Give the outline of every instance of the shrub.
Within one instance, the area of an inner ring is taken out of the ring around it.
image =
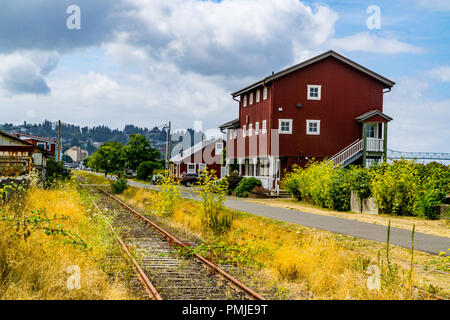
[[[217,183],[217,177],[215,174],[214,170],[208,172],[208,170],[204,170],[201,174],[199,183],[200,185],[200,189],[199,194],[201,198],[202,218],[201,216],[203,230],[206,232],[211,232],[215,235],[220,235],[229,231],[231,228],[234,217],[234,213],[224,207],[224,201],[226,192],[228,187],[226,182]]]
[[[228,186],[227,187],[227,194],[230,195],[235,190],[239,183],[239,182],[244,178],[237,173],[233,172],[225,178],[226,181]]]
[[[57,161],[53,158],[49,158],[47,161],[46,170],[46,177],[44,183],[44,187],[47,188],[51,188],[55,187],[58,183],[67,181],[70,177],[71,175],[69,171],[63,167],[63,163]]]
[[[251,191],[252,194],[263,195],[267,195],[271,192],[269,190],[261,186],[255,186]]]
[[[257,186],[261,186],[262,185],[261,181],[256,178],[252,177],[248,178],[242,178],[238,185],[235,189],[234,191],[237,197],[247,197],[249,192],[255,187]]]
[[[179,183],[172,177],[168,176],[166,170],[164,175],[160,182],[160,191],[157,195],[158,199],[159,199],[158,203],[157,210],[165,216],[172,216],[175,211],[176,207],[180,201],[180,192],[178,188]]]
[[[302,200],[302,194],[301,190],[302,190],[301,186],[302,182],[302,174],[305,172],[295,164],[292,171],[286,174],[285,178],[281,181],[281,187],[290,193],[298,200]]]
[[[110,182],[111,188],[113,193],[118,194],[120,194],[128,188],[128,183],[126,179],[121,178],[117,178],[117,180],[116,181],[112,181]]]
[[[373,194],[377,201],[379,208],[385,213],[397,215],[413,215],[415,198],[419,188],[420,181],[418,168],[413,161],[400,160],[395,161],[391,164],[385,163],[375,166],[371,173],[371,186]]]
[[[159,162],[149,161],[145,161],[140,163],[137,169],[137,178],[141,180],[147,180],[152,176],[154,171],[161,168],[161,166]]]
[[[331,208],[340,211],[349,211],[350,209],[351,188],[349,180],[349,175],[347,170],[343,169],[336,169],[332,176],[330,190]]]

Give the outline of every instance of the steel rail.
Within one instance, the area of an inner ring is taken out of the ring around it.
[[[229,281],[229,284],[236,289],[242,292],[244,292],[247,298],[255,300],[264,300],[266,299],[242,283],[213,263],[205,258],[194,252],[193,256],[202,264],[208,268],[213,272]],[[159,233],[171,243],[186,249],[187,246],[176,238],[171,234],[160,227],[147,218],[142,215],[122,201],[103,189],[97,186],[94,186],[99,190],[108,196],[112,199],[118,202],[122,207],[126,209],[154,229]]]
[[[147,276],[145,272],[139,264],[134,258],[130,252],[128,247],[118,234],[114,229],[110,223],[105,219],[105,221],[112,234],[115,236],[125,254],[132,264],[132,266],[139,280],[142,284],[146,292],[148,297],[152,300],[163,300],[157,290],[153,285],[151,281]],[[96,209],[101,214],[102,212],[91,195],[88,192],[88,195]]]

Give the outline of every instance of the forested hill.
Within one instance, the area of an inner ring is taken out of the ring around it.
[[[61,135],[64,151],[73,146],[78,146],[86,150],[91,154],[95,151],[100,144],[111,141],[120,142],[126,144],[131,134],[139,134],[143,135],[150,140],[151,145],[164,153],[166,144],[167,134],[167,129],[155,127],[152,129],[137,127],[133,125],[126,125],[123,130],[116,129],[112,129],[105,125],[91,127],[85,126],[81,127],[73,124],[61,123]],[[58,135],[58,130],[57,123],[46,120],[47,121],[37,124],[24,123],[19,125],[15,125],[11,123],[0,124],[0,129],[9,133],[16,132],[21,132],[43,137],[47,137],[57,139]],[[187,130],[194,132],[191,128]]]

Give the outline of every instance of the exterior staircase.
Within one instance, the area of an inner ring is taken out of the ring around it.
[[[357,140],[342,150],[337,153],[337,154],[333,156],[328,160],[330,161],[336,166],[342,165],[344,167],[355,161],[357,159],[362,156],[363,148],[364,144],[362,139],[358,140]]]

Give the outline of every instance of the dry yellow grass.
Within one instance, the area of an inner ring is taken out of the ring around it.
[[[102,268],[113,271],[114,267],[108,264],[105,258],[113,245],[113,239],[108,233],[105,223],[101,218],[88,215],[79,194],[73,186],[66,186],[56,190],[45,190],[37,188],[30,189],[23,197],[2,206],[3,214],[10,218],[31,216],[33,210],[40,210],[53,219],[53,215],[69,217],[68,219],[56,221],[62,229],[80,237],[91,250],[86,250],[72,244],[65,243],[66,236],[60,235],[46,235],[44,231],[30,228],[29,236],[23,236],[23,228],[19,229],[12,227],[5,221],[0,221],[0,299],[59,299],[128,299],[132,298],[124,284],[116,279],[111,279]],[[74,271],[70,270],[69,266],[78,266],[80,270],[80,288],[70,290],[67,284]]]

